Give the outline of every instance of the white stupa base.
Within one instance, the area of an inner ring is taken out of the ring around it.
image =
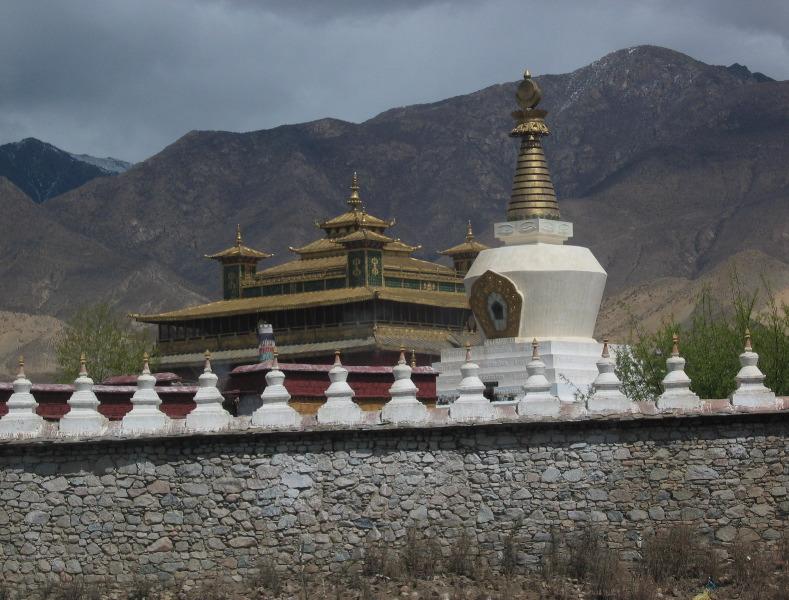
[[[694,393],[687,391],[681,392],[666,392],[659,396],[656,403],[657,409],[661,411],[682,410],[697,410],[702,407],[702,403],[699,397]]]
[[[301,415],[294,409],[285,403],[279,404],[264,404],[253,413],[251,420],[253,426],[278,428],[279,427],[296,427],[300,425],[302,421]]]
[[[550,393],[564,402],[575,402],[579,393],[586,393],[598,374],[596,363],[600,356],[603,345],[590,338],[566,339],[539,339],[540,357],[546,366],[545,376],[551,384]],[[480,366],[479,376],[484,383],[495,383],[496,400],[514,400],[521,397],[528,375],[526,367],[532,356],[532,338],[503,338],[485,341],[483,345],[471,347],[475,363]],[[465,348],[442,349],[440,362],[432,365],[439,373],[437,381],[437,396],[443,401],[449,401],[457,396],[457,389],[461,379],[460,367],[465,360]]]
[[[558,416],[561,408],[561,404],[559,399],[549,393],[541,393],[537,394],[529,394],[522,397],[517,406],[517,411],[519,415],[526,416]]]
[[[601,391],[593,394],[587,401],[587,411],[595,413],[630,413],[639,411],[637,405],[620,392],[615,392]]]
[[[383,408],[381,414],[382,421],[395,424],[402,423],[419,423],[427,421],[429,417],[427,409],[421,402],[415,401],[399,402],[395,400],[390,400]]]
[[[482,397],[472,400],[457,400],[450,405],[449,410],[449,416],[452,421],[488,421],[496,418],[496,409],[487,398]]]
[[[43,418],[36,414],[29,414],[16,415],[9,413],[0,420],[0,438],[13,438],[36,437],[42,435],[45,426],[45,422]]]
[[[753,388],[742,387],[736,390],[730,397],[732,405],[736,407],[753,408],[776,408],[778,403],[776,396],[770,389],[763,386],[756,386]]]
[[[206,410],[200,411],[196,409],[187,415],[185,425],[187,430],[205,432],[219,431],[229,427],[232,417],[228,412],[220,407],[216,409]]]
[[[169,430],[171,422],[168,416],[158,410],[146,412],[136,412],[133,409],[123,417],[121,424],[121,433],[124,435],[129,435],[151,433],[161,433]]]
[[[75,414],[73,409],[59,420],[59,435],[64,436],[98,436],[106,433],[108,426],[108,419],[99,413],[87,414]]]
[[[363,419],[362,409],[352,401],[328,401],[320,407],[317,413],[317,420],[319,424],[353,425],[360,423]]]

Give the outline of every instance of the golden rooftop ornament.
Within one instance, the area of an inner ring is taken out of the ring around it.
[[[362,203],[359,193],[358,176],[355,170],[352,177],[352,183],[350,187],[351,193],[347,201],[347,203],[353,210],[357,210],[361,209]]]
[[[516,121],[516,125],[509,135],[522,138],[510,201],[508,205],[507,216],[508,221],[516,221],[534,218],[543,218],[557,220],[561,218],[555,193],[541,143],[540,138],[550,133],[544,119],[548,112],[536,108],[542,98],[541,90],[536,82],[531,77],[530,71],[526,70],[516,92],[516,98],[521,110],[513,111],[512,116]]]

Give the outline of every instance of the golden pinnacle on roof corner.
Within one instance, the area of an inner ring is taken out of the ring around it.
[[[541,138],[550,133],[544,119],[548,111],[536,108],[542,98],[541,89],[531,77],[530,71],[526,70],[516,92],[516,99],[521,109],[511,113],[517,124],[509,136],[522,138],[518,158],[510,201],[507,210],[507,221],[516,221],[534,218],[541,218],[557,220],[561,218],[557,201],[541,142]]]
[[[360,210],[362,206],[362,202],[360,198],[357,172],[355,170],[353,173],[351,186],[350,187],[351,193],[346,203],[354,210]]]

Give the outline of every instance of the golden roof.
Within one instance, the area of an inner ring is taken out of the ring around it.
[[[404,242],[398,238],[396,238],[391,242],[387,244],[383,248],[385,252],[399,253],[403,253],[410,254],[420,249],[423,246],[419,245],[414,246]]]
[[[561,219],[559,208],[540,138],[550,133],[544,121],[547,112],[536,108],[541,99],[541,90],[527,70],[515,96],[521,109],[512,113],[517,123],[510,136],[522,138],[513,183],[511,197],[507,210],[507,220],[512,221],[534,218]]]
[[[384,271],[388,273],[390,271],[404,272],[425,273],[439,275],[447,275],[457,279],[455,271],[453,268],[447,266],[418,259],[408,256],[395,255],[387,257],[383,264]]]
[[[332,229],[344,226],[362,226],[385,229],[393,225],[394,221],[386,221],[360,210],[355,209],[320,223],[319,227],[323,229]]]
[[[321,238],[297,248],[289,247],[292,252],[302,255],[322,253],[335,252],[342,253],[344,250],[341,245],[337,244],[334,240],[327,238]]]
[[[467,225],[466,237],[464,242],[438,253],[440,254],[450,256],[462,254],[472,253],[476,254],[489,248],[487,246],[475,240],[470,220]]]
[[[261,260],[273,256],[273,255],[250,248],[244,245],[241,234],[240,225],[237,225],[236,237],[234,246],[211,255],[205,255],[205,258],[216,260],[220,260],[228,258],[249,258]]]
[[[383,244],[394,242],[393,238],[387,236],[369,229],[362,228],[347,235],[338,238],[334,238],[334,241],[341,244],[358,241],[371,241],[385,243]]]
[[[146,315],[135,314],[131,315],[138,322],[155,323],[227,316],[260,312],[266,312],[297,308],[307,308],[317,306],[341,304],[378,298],[392,301],[453,308],[468,308],[468,304],[464,295],[451,292],[426,291],[407,288],[381,288],[360,287],[356,288],[343,288],[318,291],[216,301],[205,304],[163,313]]]
[[[340,269],[344,272],[347,262],[345,255],[312,258],[304,258],[291,261],[270,267],[257,273],[255,280],[270,276],[297,273],[302,273],[321,272],[333,269]]]

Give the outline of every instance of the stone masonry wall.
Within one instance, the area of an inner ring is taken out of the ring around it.
[[[739,535],[771,542],[785,533],[789,504],[789,413],[547,423],[496,424],[402,429],[375,429],[181,436],[161,439],[0,444],[0,566],[2,577],[18,589],[64,573],[122,583],[140,576],[198,580],[222,571],[241,579],[262,555],[284,569],[300,564],[314,572],[340,569],[345,561],[359,556],[367,540],[380,539],[402,544],[409,523],[436,537],[445,555],[464,530],[494,565],[512,528],[519,522],[520,561],[536,564],[552,526],[568,531],[592,521],[624,558],[634,558],[649,531],[685,520],[723,548]]]

